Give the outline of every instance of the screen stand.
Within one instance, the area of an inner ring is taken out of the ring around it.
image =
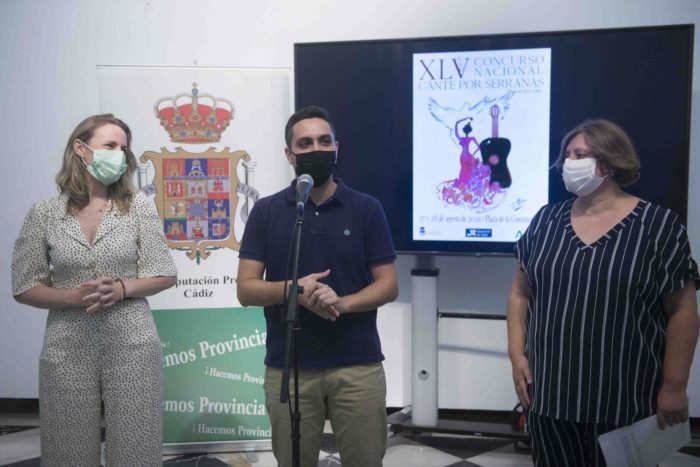
[[[469,435],[511,439],[517,442],[528,443],[528,438],[522,429],[513,425],[513,412],[485,414],[486,411],[469,411],[457,417],[449,411],[438,412],[438,319],[443,318],[505,320],[505,316],[466,313],[440,313],[437,304],[437,282],[440,270],[435,266],[435,255],[417,255],[415,265],[411,272],[412,288],[412,405],[390,415],[388,421],[392,432],[439,433],[459,435]]]
[[[437,281],[439,274],[439,269],[435,267],[435,257],[431,255],[417,255],[414,269],[411,270],[412,290],[412,417],[414,423],[423,426],[436,426],[438,422],[438,400],[437,396],[438,380],[437,329],[438,318],[437,299]]]

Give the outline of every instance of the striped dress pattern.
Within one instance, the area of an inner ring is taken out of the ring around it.
[[[700,284],[697,265],[692,257],[686,231],[675,212],[641,199],[632,212],[594,243],[588,244],[581,241],[573,230],[570,219],[573,200],[545,206],[536,214],[526,232],[516,243],[516,256],[528,280],[530,289],[526,327],[526,351],[533,377],[531,392],[531,410],[537,414],[574,422],[589,422],[625,425],[656,413],[656,396],[661,385],[666,331],[668,316],[662,306],[662,297],[683,287],[690,281]]]

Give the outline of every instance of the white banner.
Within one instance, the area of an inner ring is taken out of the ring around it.
[[[138,183],[145,192],[154,196],[179,273],[177,286],[152,298],[151,303],[153,309],[179,309],[237,307],[235,284],[239,244],[248,213],[256,198],[274,193],[287,185],[293,175],[284,157],[284,126],[290,113],[289,69],[245,69],[227,68],[100,66],[98,70],[101,113],[112,113],[126,122],[133,131],[132,149],[140,165]]]
[[[140,165],[136,181],[143,191],[154,197],[178,271],[177,286],[150,298],[163,349],[164,382],[163,437],[167,451],[203,450],[201,443],[230,442],[249,448],[269,449],[270,427],[264,404],[264,360],[266,336],[262,308],[242,309],[236,297],[236,280],[240,242],[248,214],[259,197],[274,193],[289,184],[293,174],[284,156],[284,128],[289,111],[289,70],[120,67],[99,67],[100,112],[112,113],[130,126],[133,133],[132,149]]]

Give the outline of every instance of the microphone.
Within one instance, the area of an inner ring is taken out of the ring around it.
[[[313,178],[308,174],[301,174],[297,179],[296,186],[296,190],[297,194],[296,199],[297,211],[302,212],[307,201],[310,191],[314,184]]]

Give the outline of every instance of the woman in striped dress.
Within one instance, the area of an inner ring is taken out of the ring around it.
[[[564,137],[556,166],[562,169],[565,186],[577,197],[543,207],[533,219],[525,235],[516,244],[517,265],[508,303],[508,344],[516,393],[527,410],[527,423],[535,465],[560,466],[606,465],[596,439],[600,434],[656,414],[661,428],[688,420],[687,382],[699,329],[695,289],[700,285],[697,265],[692,258],[685,228],[674,212],[624,192],[621,188],[638,180],[640,164],[631,141],[621,128],[606,120],[589,120],[576,127]]]

